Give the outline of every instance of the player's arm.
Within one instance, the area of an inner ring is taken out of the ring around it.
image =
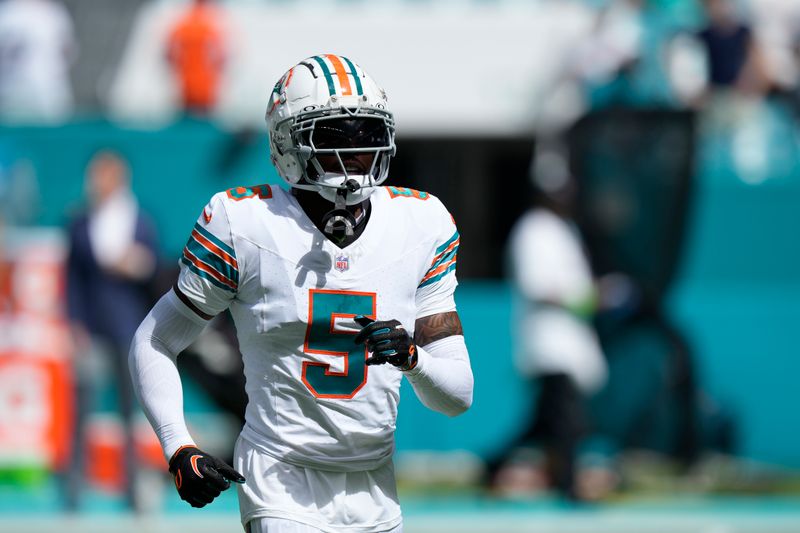
[[[375,321],[363,316],[356,317],[356,321],[363,327],[355,339],[357,343],[365,343],[372,356],[367,360],[366,365],[390,364],[402,371],[409,380],[421,402],[429,408],[450,416],[456,416],[466,411],[472,403],[474,381],[460,319],[455,310],[419,318],[415,322],[415,333],[413,339],[398,320]]]
[[[184,420],[181,382],[176,364],[177,356],[196,339],[204,329],[206,322],[191,316],[181,308],[182,304],[174,291],[170,291],[159,300],[142,322],[132,340],[129,356],[129,363],[134,389],[146,415],[159,439],[166,457],[170,459],[181,446],[194,443]]]
[[[164,295],[151,310],[138,329],[131,344],[129,363],[135,391],[145,414],[156,432],[169,463],[169,470],[175,477],[175,484],[181,498],[195,507],[203,507],[230,486],[230,481],[244,482],[244,478],[230,466],[197,448],[187,428],[183,412],[182,387],[176,363],[177,356],[199,336],[207,322],[178,299],[177,288]]]
[[[460,318],[456,310],[418,318],[415,324],[415,342],[418,347],[418,362],[415,368],[407,372],[406,375],[423,404],[432,409],[453,417],[467,410],[472,404],[474,381]]]
[[[456,311],[439,313],[417,319],[415,323],[415,328],[414,341],[419,346],[426,346],[432,343],[446,338],[452,336],[463,336],[463,330],[460,318]]]
[[[182,389],[176,362],[177,356],[199,336],[210,318],[227,308],[238,290],[239,268],[226,216],[220,198],[215,197],[205,210],[192,232],[181,258],[181,272],[175,287],[160,299],[138,328],[131,345],[129,361],[134,389],[148,419],[157,434],[169,463],[169,470],[175,477],[175,485],[181,497],[195,507],[201,507],[209,503],[223,490],[228,489],[230,481],[243,482],[243,477],[228,465],[198,449],[189,433],[184,419]]]

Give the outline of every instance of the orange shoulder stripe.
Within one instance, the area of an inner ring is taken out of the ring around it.
[[[455,248],[459,246],[460,242],[460,238],[455,241],[443,251],[434,258],[431,264],[431,266],[435,265],[439,260],[450,252]]]
[[[445,263],[433,270],[429,272],[425,275],[421,281],[421,283],[426,281],[431,278],[447,269],[450,266],[457,262],[457,258],[454,257],[453,259]]]
[[[232,267],[238,270],[238,265],[237,260],[195,230],[192,230],[192,237],[198,242],[225,262]]]
[[[182,255],[187,259],[196,267],[212,276],[218,281],[231,288],[236,290],[237,286],[227,278],[223,276],[213,268],[200,260],[187,249],[185,247]]]

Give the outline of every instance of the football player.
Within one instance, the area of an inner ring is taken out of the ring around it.
[[[289,190],[265,185],[238,187],[215,195],[203,210],[184,248],[178,282],[155,306],[139,328],[131,349],[130,364],[140,401],[161,442],[181,498],[201,508],[236,481],[242,522],[247,532],[400,532],[402,525],[392,460],[400,383],[405,376],[424,405],[452,417],[466,411],[472,402],[473,376],[454,299],[456,258],[460,240],[453,218],[434,195],[405,188],[383,186],[395,148],[394,121],[384,92],[362,69],[346,57],[319,54],[294,65],[274,86],[266,112],[272,160]],[[229,308],[236,325],[243,360],[248,400],[245,424],[235,446],[235,469],[198,448],[185,425],[176,356],[200,334],[208,319]]]

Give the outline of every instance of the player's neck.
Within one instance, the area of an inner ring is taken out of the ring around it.
[[[317,192],[299,189],[290,190],[297,200],[300,206],[311,221],[328,239],[341,248],[344,248],[359,238],[366,227],[371,211],[371,206],[368,198],[359,204],[347,206],[347,210],[351,212],[355,218],[357,222],[354,228],[353,236],[348,237],[344,236],[341,240],[337,241],[334,237],[327,235],[324,231],[324,216],[333,209],[333,203],[325,199]]]

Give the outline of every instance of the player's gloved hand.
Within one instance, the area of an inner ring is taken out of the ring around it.
[[[230,487],[230,482],[244,483],[246,478],[224,462],[193,446],[183,446],[172,457],[169,462],[169,471],[173,474],[176,488],[181,498],[194,507],[202,507],[211,502],[223,491]]]
[[[412,369],[416,366],[418,358],[416,347],[412,339],[400,322],[396,320],[382,321],[375,321],[367,317],[360,315],[355,317],[355,322],[363,328],[354,339],[356,344],[364,344],[373,355],[365,361],[368,366],[388,363],[404,371]]]

